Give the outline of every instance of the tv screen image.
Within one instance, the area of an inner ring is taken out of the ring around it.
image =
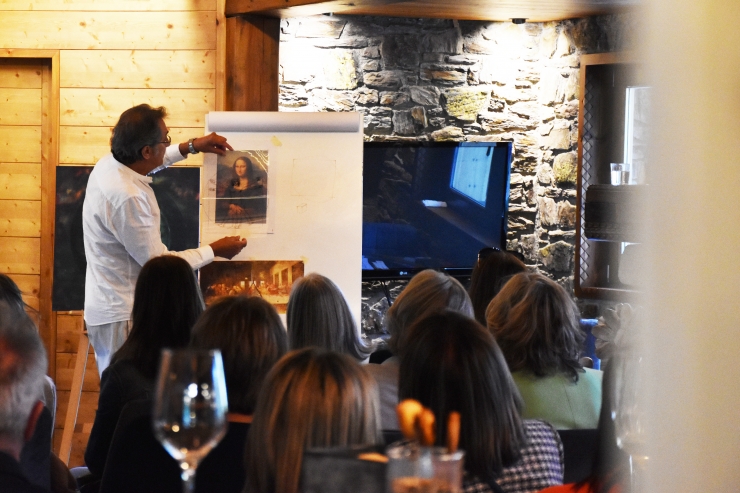
[[[364,147],[363,184],[363,279],[407,278],[426,268],[445,270],[456,275],[468,275],[477,257],[477,251],[486,246],[505,247],[510,175],[511,142],[368,142]]]

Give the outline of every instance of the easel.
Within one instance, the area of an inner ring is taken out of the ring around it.
[[[73,437],[77,421],[81,396],[86,368],[90,343],[85,325],[84,320],[82,321],[76,359],[70,393],[60,447],[58,456],[67,466],[69,463]]]

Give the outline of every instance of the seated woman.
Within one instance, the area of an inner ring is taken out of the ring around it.
[[[220,349],[223,360],[229,406],[228,420],[229,425],[227,434],[200,464],[196,478],[196,491],[217,491],[223,493],[239,493],[243,490],[245,476],[243,455],[246,439],[256,404],[257,398],[267,374],[274,365],[287,351],[287,336],[282,322],[274,307],[262,298],[250,297],[224,297],[207,308],[192,330],[191,347],[202,349]]]
[[[491,302],[486,313],[487,325],[502,350],[524,402],[524,418],[545,419],[559,429],[596,428],[601,404],[601,371],[583,368],[579,362],[579,355],[586,335],[579,329],[579,315],[576,305],[563,288],[553,281],[539,274],[531,273],[522,273],[514,276]]]
[[[398,430],[396,407],[398,403],[399,355],[402,351],[407,336],[408,328],[416,321],[432,313],[446,309],[454,310],[468,316],[473,317],[473,308],[465,288],[455,279],[445,274],[432,270],[425,270],[415,275],[395,300],[386,315],[385,323],[390,334],[388,345],[393,356],[379,365],[373,364],[367,365],[366,369],[375,379],[378,384],[380,393],[382,426],[384,430]]]
[[[512,275],[527,271],[524,263],[511,253],[490,247],[481,250],[478,255],[478,259],[472,271],[469,292],[474,309],[475,318],[481,325],[486,325],[485,312],[490,302]]]
[[[479,492],[495,490],[494,481],[506,493],[529,493],[551,485],[562,484],[563,474],[563,449],[558,433],[546,422],[534,420],[522,420],[520,413],[521,402],[501,352],[489,332],[474,320],[449,310],[420,319],[409,329],[400,367],[399,397],[416,399],[435,413],[437,445],[444,445],[447,434],[447,417],[452,410],[460,413],[460,448],[465,451],[466,489]]]
[[[259,396],[246,448],[247,464],[247,481],[245,493],[295,493],[299,492],[300,474],[304,450],[311,447],[349,446],[380,443],[380,436],[377,394],[374,383],[361,366],[348,356],[316,348],[305,348],[288,354],[280,360],[269,374]]]
[[[602,403],[598,427],[597,449],[593,462],[591,475],[582,481],[548,488],[541,493],[627,493],[631,491],[630,476],[630,456],[617,446],[617,438],[615,426],[615,419],[612,413],[613,406],[617,390],[617,378],[624,354],[617,354],[612,359],[604,372],[603,382]]]
[[[289,298],[287,308],[287,331],[291,350],[314,346],[349,355],[362,362],[369,357],[373,349],[365,344],[361,338],[355,321],[344,297],[337,285],[326,277],[312,272],[294,283]]]
[[[122,409],[129,401],[153,398],[154,385],[162,348],[179,348],[188,346],[191,329],[203,311],[204,305],[193,270],[185,260],[171,255],[152,258],[143,266],[136,283],[132,313],[132,328],[127,340],[111,359],[111,364],[102,374],[98,407],[85,454],[85,463],[92,474],[101,477],[104,469],[110,444]]]
[[[225,200],[219,200],[218,217],[218,222],[245,222],[252,223],[265,221],[267,200],[266,193],[266,188],[256,173],[254,164],[246,155],[236,158],[232,166],[234,178],[223,191],[223,195],[218,197]]]

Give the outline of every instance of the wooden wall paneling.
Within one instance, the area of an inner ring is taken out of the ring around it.
[[[0,131],[2,137],[0,140],[0,155],[3,162],[10,163],[41,163],[41,141],[42,135],[40,126],[1,126]]]
[[[42,136],[41,183],[41,239],[39,315],[41,319],[39,325],[41,335],[49,352],[49,373],[52,378],[56,377],[55,355],[56,351],[56,318],[53,314],[52,305],[54,253],[55,205],[56,199],[56,167],[59,161],[59,122],[60,100],[60,54],[57,50],[48,60],[48,64],[42,74],[42,111],[43,115]]]
[[[110,12],[42,11],[8,11],[3,13],[3,21],[0,25],[0,46],[10,46],[27,49],[124,49],[187,50],[210,50],[216,48],[216,16],[214,11],[174,12]]]
[[[156,2],[149,0],[76,0],[72,1],[66,0],[1,0],[0,5],[0,11],[6,10],[57,11],[176,11],[197,11],[208,10],[213,11],[216,7],[216,0],[157,0]]]
[[[112,88],[214,88],[216,79],[216,50],[63,50],[61,54],[61,87]]]
[[[55,381],[58,391],[62,390],[67,391],[71,389],[77,353],[60,352],[56,352],[56,363],[57,373]],[[98,392],[100,388],[100,380],[95,361],[95,355],[90,352],[87,357],[86,370],[83,381],[82,391]]]
[[[0,272],[8,274],[40,274],[40,238],[0,237]]]
[[[138,104],[147,103],[156,106],[164,106],[168,109],[167,125],[186,127],[204,127],[204,115],[215,108],[215,89],[96,89],[62,88],[61,93],[60,125],[87,126],[111,126],[115,124],[123,111]]]
[[[225,14],[225,6],[226,0],[218,0],[216,12],[217,16],[217,24],[216,37],[217,47],[216,51],[217,55],[216,72],[216,97],[215,106],[216,111],[225,111],[226,97],[226,76],[227,54],[227,26]]]
[[[8,200],[12,199],[27,200],[41,200],[41,185],[40,181],[41,167],[41,163],[0,163],[0,200]],[[5,131],[0,128],[0,132]]]
[[[88,391],[82,391],[80,399],[79,412],[77,422],[73,432],[71,444],[71,452],[69,456],[69,467],[76,467],[84,465],[84,453],[87,443],[97,407],[98,397],[98,392]],[[70,391],[59,391],[56,418],[54,438],[54,451],[58,453],[60,451],[63,433],[64,421],[69,400]]]
[[[94,165],[101,157],[110,153],[110,140],[112,127],[93,127],[61,126],[60,131],[60,164],[69,165]],[[189,127],[169,127],[173,143],[185,142],[190,138],[202,135],[202,129]],[[190,156],[189,158],[175,165],[203,165],[203,153]],[[0,181],[2,177],[0,173]]]
[[[227,19],[227,52],[226,75],[227,79],[225,101],[226,109],[234,111],[278,111],[278,85],[279,63],[278,55],[279,43],[279,19],[254,16],[241,16]]]
[[[9,274],[9,276],[18,286],[22,293],[24,302],[35,310],[39,310],[39,301],[40,279],[40,275]]]
[[[57,353],[75,353],[78,346],[83,324],[82,311],[74,311],[70,312],[57,312]],[[91,347],[88,353],[93,354]]]
[[[91,422],[76,426],[76,431],[73,436],[72,445],[72,449],[69,460],[69,467],[80,467],[85,465],[84,460],[84,452],[86,448],[92,426]],[[61,428],[55,428],[53,444],[53,450],[58,451],[60,447],[62,437]],[[83,392],[83,397],[82,402],[85,402],[85,396],[89,394],[97,396],[97,393],[87,392]]]
[[[29,88],[41,89],[41,72],[35,60],[15,59],[3,59],[2,65],[3,69],[0,73],[0,87],[5,88],[22,88],[31,89]]]
[[[42,118],[41,107],[41,88],[0,88],[0,125],[25,125],[40,126]]]
[[[0,200],[0,236],[33,237],[41,237],[41,201]]]

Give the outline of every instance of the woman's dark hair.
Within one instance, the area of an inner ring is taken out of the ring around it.
[[[619,485],[621,493],[627,493],[631,492],[629,477],[629,455],[617,446],[615,425],[613,412],[617,389],[617,374],[622,362],[622,356],[615,354],[609,361],[603,374],[602,387],[602,401],[598,427],[597,450],[594,458],[591,475],[576,485],[579,489],[589,483],[591,491],[598,493],[609,493],[615,485]]]
[[[522,261],[509,252],[492,250],[485,257],[478,260],[473,268],[469,290],[469,294],[473,305],[475,317],[478,322],[484,325],[486,324],[485,311],[491,301],[510,277],[518,273],[526,271],[526,266]]]
[[[579,312],[573,300],[561,286],[543,275],[534,273],[521,273],[512,277],[490,303],[486,312],[487,325],[502,350],[511,371],[530,371],[536,376],[546,376],[558,373],[564,373],[572,377],[573,381],[578,381],[578,373],[583,371],[578,357],[586,337],[579,325]]]
[[[111,150],[115,159],[125,165],[130,165],[142,158],[141,150],[147,145],[152,146],[160,142],[163,137],[158,123],[167,116],[166,108],[162,107],[154,108],[144,103],[124,111],[113,129],[111,140]]]
[[[326,277],[312,272],[296,281],[290,294],[287,309],[287,330],[291,349],[299,349],[304,347],[315,346],[350,355],[359,360],[365,360],[372,352],[374,348],[366,346],[360,337],[351,312],[343,295],[336,284]]]
[[[257,398],[263,382],[270,369],[287,351],[287,335],[281,319],[273,306],[260,297],[231,296],[220,299],[207,308],[193,328],[190,346],[203,349],[220,349],[223,358],[230,411],[250,415],[254,412]]]
[[[521,414],[522,402],[502,354],[490,333],[474,320],[451,310],[446,310],[421,319],[411,326],[401,359],[399,383],[399,399],[412,398],[431,409],[436,417],[437,445],[443,445],[447,432],[447,417],[451,411],[459,411],[461,419],[460,447],[466,451],[465,463],[466,471],[484,481],[493,481],[504,467],[514,463],[520,456],[520,451],[526,440]]]
[[[142,268],[135,287],[131,331],[127,339],[119,350],[112,357],[111,364],[120,361],[130,361],[146,378],[155,378],[162,348],[182,348],[188,345],[191,330],[204,308],[203,300],[192,267],[184,259],[171,255],[164,255],[149,260]]]

